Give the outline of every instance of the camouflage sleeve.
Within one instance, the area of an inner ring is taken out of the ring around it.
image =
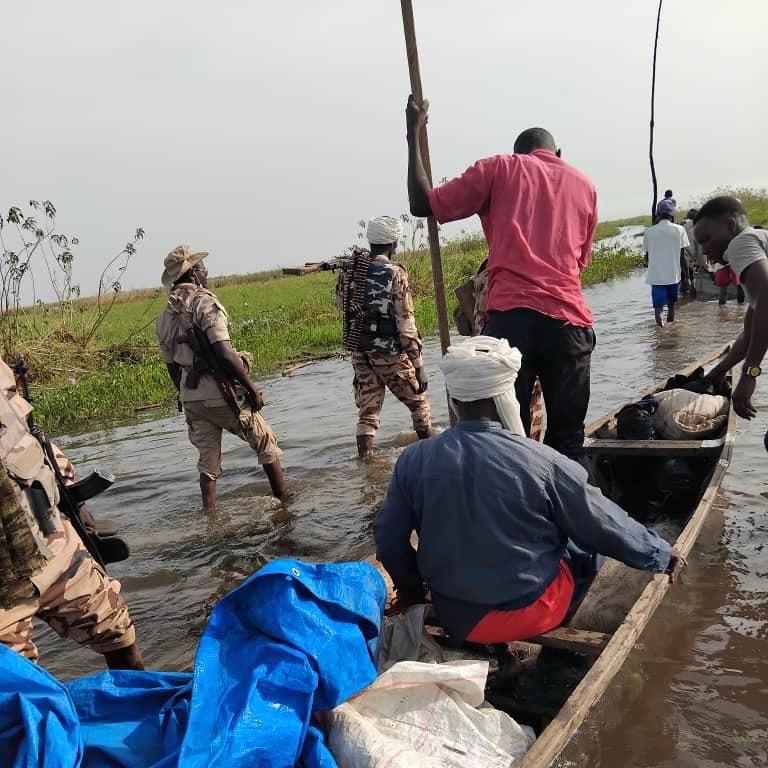
[[[167,364],[174,363],[174,358],[171,343],[171,337],[173,330],[173,324],[170,322],[168,310],[166,308],[157,318],[155,324],[156,334],[158,341],[161,360]]]
[[[405,269],[401,268],[396,271],[392,285],[392,294],[395,319],[403,352],[406,353],[416,368],[422,367],[422,342],[416,326],[413,305],[409,289],[407,273]]]
[[[57,445],[52,443],[51,446],[58,466],[66,485],[69,486],[73,485],[76,479],[74,466]]]
[[[222,341],[229,341],[229,319],[225,309],[212,294],[202,294],[194,303],[194,320],[197,324],[206,334],[211,344]]]

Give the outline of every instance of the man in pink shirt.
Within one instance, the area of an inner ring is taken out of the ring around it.
[[[592,241],[597,220],[596,190],[590,179],[562,160],[550,132],[537,127],[522,132],[515,142],[513,155],[499,155],[478,161],[458,177],[432,189],[425,172],[420,150],[420,134],[427,121],[428,101],[419,107],[411,96],[406,110],[409,157],[408,186],[411,213],[416,216],[434,216],[441,224],[479,214],[488,245],[488,318],[483,334],[506,339],[522,353],[522,367],[518,377],[516,391],[526,432],[530,431],[530,399],[536,376],[541,380],[547,415],[545,443],[575,460],[583,454],[584,424],[590,393],[590,363],[595,341],[591,313],[582,294],[580,274],[590,261]]]

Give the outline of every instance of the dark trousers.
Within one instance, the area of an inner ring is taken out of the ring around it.
[[[574,460],[583,456],[584,424],[590,397],[590,375],[591,355],[595,345],[595,335],[592,328],[573,326],[529,309],[520,308],[504,311],[491,311],[484,329],[484,335],[507,339],[510,345],[522,353],[522,365],[517,379],[516,392],[520,406],[521,418],[527,433],[530,433],[530,404],[533,386],[536,376],[540,379],[546,410],[546,430],[544,443]]]

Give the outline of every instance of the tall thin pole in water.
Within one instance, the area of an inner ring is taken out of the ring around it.
[[[435,294],[436,309],[442,354],[445,354],[450,344],[449,325],[447,311],[441,254],[437,223],[434,217],[428,217],[427,225],[431,259],[432,276]],[[423,96],[412,4],[411,0],[401,0],[401,4],[412,95],[418,104],[422,104]],[[421,152],[425,170],[430,183],[433,183],[426,125],[421,133]]]
[[[653,53],[651,99],[650,126],[649,156],[653,191],[651,211],[651,220],[655,222],[656,209],[658,197],[658,186],[654,158],[655,99],[657,53],[663,0],[659,0],[655,34]]]

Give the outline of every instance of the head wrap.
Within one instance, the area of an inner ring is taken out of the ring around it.
[[[397,218],[386,216],[381,216],[369,220],[366,232],[366,238],[371,245],[384,245],[397,243],[402,235],[403,229],[401,221]]]
[[[451,398],[461,402],[469,402],[486,399],[493,399],[503,427],[523,437],[525,433],[520,417],[519,406],[515,393],[515,384],[521,364],[521,353],[515,348],[511,348],[507,340],[477,335],[449,348],[441,363],[447,389]]]

